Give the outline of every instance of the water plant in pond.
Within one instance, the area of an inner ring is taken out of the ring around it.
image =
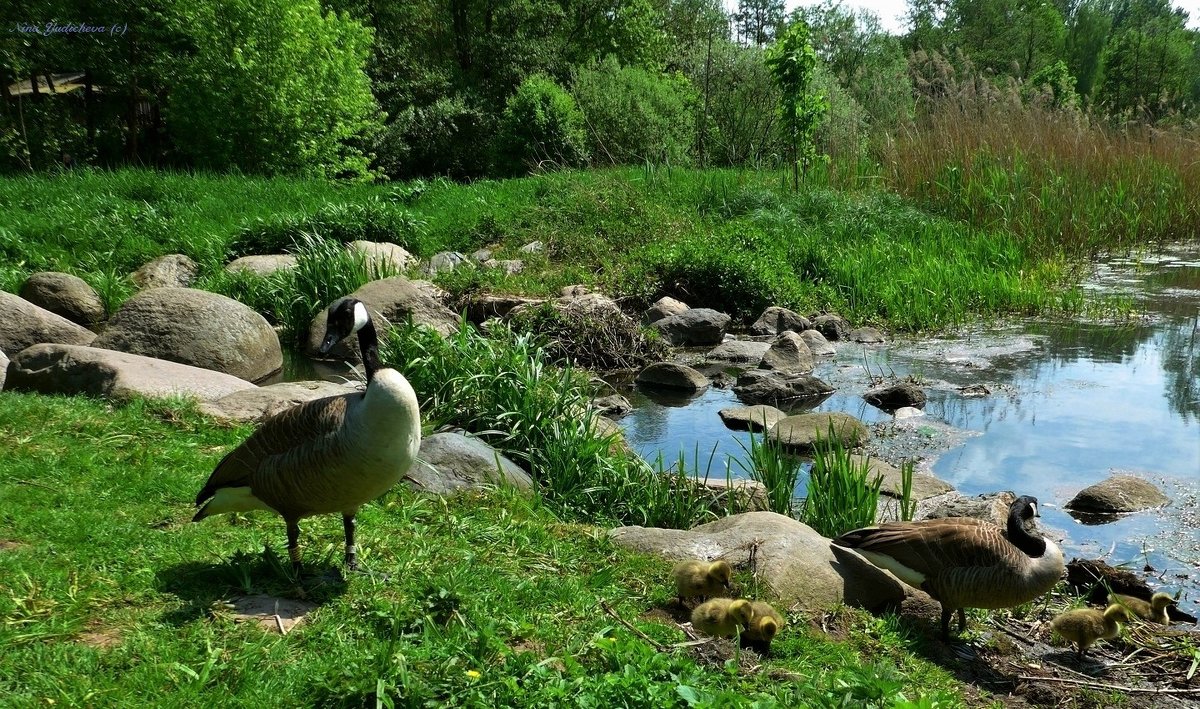
[[[814,445],[814,460],[811,468],[807,496],[801,508],[800,520],[824,536],[832,538],[851,530],[871,525],[875,522],[882,481],[878,476],[871,480],[869,461],[866,457],[857,462],[841,443],[830,424],[828,437],[818,437]]]
[[[802,467],[800,460],[786,452],[782,444],[765,436],[757,436],[751,432],[748,446],[739,439],[738,443],[746,454],[746,459],[736,458],[731,462],[739,467],[752,479],[762,484],[766,491],[770,511],[792,517],[795,497],[795,490]],[[765,414],[762,429],[766,430]]]

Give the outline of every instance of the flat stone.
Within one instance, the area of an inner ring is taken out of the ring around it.
[[[272,255],[251,255],[238,258],[225,265],[225,271],[231,273],[247,272],[260,276],[267,276],[277,272],[295,268],[298,262],[297,257],[290,254],[276,254]]]
[[[692,392],[702,390],[711,383],[703,374],[688,366],[672,362],[661,362],[646,366],[636,377],[637,385],[644,386],[666,388]]]
[[[35,344],[48,343],[87,345],[95,339],[96,335],[86,328],[10,293],[0,291],[0,349],[13,355]]]
[[[422,440],[417,461],[404,478],[414,489],[441,495],[450,494],[467,489],[477,489],[505,483],[522,490],[529,490],[534,484],[526,472],[498,451],[478,438],[454,432],[432,434]]]
[[[428,266],[427,270],[430,275],[435,275],[440,272],[453,270],[463,265],[472,266],[475,264],[460,252],[452,252],[444,251],[436,254],[432,257]]]
[[[872,479],[879,478],[882,482],[880,490],[882,494],[898,499],[902,497],[902,474],[900,469],[880,459],[851,453],[850,460],[857,466],[867,463]],[[955,490],[952,485],[930,474],[914,470],[912,482],[911,499],[918,501],[927,499]]]
[[[722,343],[731,320],[729,315],[707,308],[690,308],[684,312],[663,318],[652,323],[651,327],[659,331],[670,344],[677,346],[692,346],[715,345]]]
[[[874,344],[883,343],[885,340],[884,336],[876,329],[872,327],[861,327],[851,330],[848,334],[848,339],[854,342],[866,344]]]
[[[896,420],[901,420],[925,416],[925,412],[923,410],[913,407],[902,407],[897,409],[893,413],[893,415]]]
[[[97,292],[81,278],[70,274],[58,272],[41,272],[30,275],[21,287],[19,293],[20,297],[38,306],[80,325],[90,325],[104,320],[106,313],[105,305]]]
[[[770,438],[793,450],[802,451],[813,451],[818,439],[825,440],[829,438],[831,428],[834,435],[844,448],[854,448],[866,442],[870,436],[868,428],[856,418],[841,412],[814,412],[790,416],[776,423],[768,434]]]
[[[808,319],[789,309],[772,305],[766,309],[749,329],[750,333],[756,335],[774,335],[787,331],[801,332],[811,329],[812,325]]]
[[[517,250],[522,253],[533,254],[542,253],[545,249],[545,244],[539,240],[525,244]]]
[[[725,425],[732,430],[739,430],[762,431],[764,427],[768,430],[781,420],[787,417],[786,413],[772,406],[766,405],[754,405],[746,407],[732,407],[719,410],[718,414]]]
[[[306,401],[354,392],[355,388],[327,381],[300,381],[281,383],[234,392],[215,401],[201,404],[198,409],[203,413],[222,420],[257,423]]]
[[[141,289],[165,287],[182,288],[187,288],[194,282],[199,272],[199,265],[188,256],[181,254],[171,254],[154,259],[146,263],[131,275],[131,280]]]
[[[87,395],[121,401],[138,396],[148,398],[193,397],[202,401],[213,401],[238,391],[257,388],[252,383],[227,374],[159,359],[98,348],[72,345],[40,344],[26,349],[14,356],[8,370],[6,390],[36,392],[46,394]]]
[[[809,347],[811,353],[816,357],[835,356],[836,350],[832,344],[819,332],[815,330],[807,330],[800,333],[801,337]]]
[[[664,296],[657,301],[646,310],[643,314],[643,324],[649,325],[659,320],[687,311],[689,307],[687,304],[674,298]]]
[[[317,604],[306,601],[262,595],[252,595],[233,599],[228,605],[230,611],[236,620],[246,622],[253,622],[266,632],[285,635],[301,623],[308,614],[317,608]]]
[[[1101,513],[1126,513],[1161,507],[1169,504],[1170,500],[1152,483],[1142,478],[1127,474],[1117,474],[1082,490],[1065,506],[1069,509],[1080,512]]]
[[[812,371],[815,366],[813,354],[801,335],[793,331],[783,331],[770,344],[769,348],[762,358],[759,367],[765,369],[806,374]]]
[[[817,399],[828,395],[835,390],[827,383],[811,375],[770,370],[755,369],[742,372],[738,377],[733,391],[742,402],[749,404],[767,403],[772,404]]]
[[[799,521],[772,512],[758,511],[734,515],[687,530],[652,528],[633,526],[613,529],[608,536],[617,545],[639,552],[656,554],[670,561],[689,559],[723,559],[738,568],[749,568],[753,554],[753,571],[764,587],[765,594],[777,598],[785,606],[797,605],[810,610],[832,610],[843,603],[878,611],[899,604],[907,594],[902,584],[852,551],[833,546],[830,541]]]
[[[770,347],[770,343],[741,340],[727,340],[708,352],[704,358],[709,362],[727,364],[757,365]]]

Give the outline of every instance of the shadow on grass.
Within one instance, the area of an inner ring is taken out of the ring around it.
[[[289,564],[282,559],[268,546],[259,555],[240,551],[223,562],[189,561],[162,569],[156,575],[158,590],[178,597],[184,604],[163,614],[162,621],[178,627],[209,615],[217,602],[236,597],[261,594],[285,598],[306,600],[319,606],[345,593],[347,585],[339,567],[329,557],[304,564],[300,578],[296,578]]]

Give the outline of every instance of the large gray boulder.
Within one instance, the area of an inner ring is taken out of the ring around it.
[[[258,423],[276,414],[308,401],[352,392],[356,389],[338,383],[319,381],[286,382],[234,392],[215,401],[201,404],[199,410],[205,414],[221,420]]]
[[[651,327],[659,331],[670,344],[677,346],[692,346],[715,345],[722,342],[731,320],[729,315],[707,308],[691,308],[681,313],[663,318],[652,323]]]
[[[95,338],[95,333],[79,325],[10,293],[0,291],[0,350],[15,354],[34,344],[49,343],[84,345],[90,344]]]
[[[461,490],[479,488],[506,483],[523,490],[529,490],[534,484],[528,474],[517,465],[480,439],[455,432],[433,434],[423,439],[420,448],[417,461],[404,478],[415,489],[441,495],[450,494]]]
[[[850,325],[844,318],[836,314],[831,313],[818,315],[812,319],[812,326],[824,336],[827,340],[834,341],[847,339],[850,331]]]
[[[756,369],[743,372],[738,377],[733,391],[740,400],[748,404],[756,404],[760,403],[773,404],[815,399],[826,396],[834,391],[833,387],[815,377],[805,374]]]
[[[274,254],[270,255],[250,255],[237,258],[226,265],[224,270],[229,273],[249,273],[261,276],[267,276],[279,271],[295,268],[298,262],[297,257],[290,254]]]
[[[128,300],[111,318],[107,328],[92,344],[97,347],[162,359],[221,372],[250,381],[260,380],[282,369],[282,353],[278,336],[266,320],[244,304],[222,295],[195,289],[162,287],[144,290]]]
[[[414,323],[426,326],[443,335],[448,335],[459,328],[459,317],[442,303],[426,282],[409,280],[403,277],[397,276],[366,283],[349,296],[364,302],[381,339],[388,328],[411,317]],[[310,325],[303,352],[309,356],[320,356],[317,350],[324,338],[328,307],[318,313]],[[334,347],[327,357],[357,362],[361,360],[355,338],[347,338]]]
[[[911,382],[901,382],[896,384],[874,388],[866,392],[863,397],[868,403],[888,412],[893,412],[903,407],[923,408],[926,403],[926,396],[923,390]]]
[[[790,416],[776,423],[769,433],[769,437],[790,449],[800,451],[813,451],[818,439],[826,441],[830,438],[831,429],[833,435],[844,448],[853,448],[866,442],[869,438],[869,429],[855,417],[841,412],[813,412]]]
[[[787,331],[802,332],[811,329],[812,325],[808,319],[789,309],[777,306],[771,306],[766,309],[750,327],[750,333],[754,335],[774,335]]]
[[[778,598],[783,606],[799,605],[810,610],[831,610],[844,603],[875,611],[893,607],[905,598],[907,591],[895,578],[864,560],[855,552],[838,547],[803,523],[777,513],[760,511],[734,515],[687,530],[680,530],[631,526],[610,530],[609,537],[616,544],[635,551],[659,555],[670,561],[689,559],[723,559],[736,567],[749,567],[753,553],[753,571],[764,584],[768,595]]]
[[[357,240],[349,243],[346,247],[348,251],[362,254],[369,269],[380,271],[384,269],[397,272],[402,272],[416,262],[416,258],[399,245],[391,243]]]
[[[668,317],[682,313],[688,310],[689,306],[681,301],[668,296],[664,296],[657,301],[646,310],[643,314],[643,324],[648,325]]]
[[[718,414],[726,427],[735,430],[764,431],[764,425],[767,431],[781,420],[787,417],[786,413],[774,407],[767,405],[755,405],[746,407],[732,407],[719,410]]]
[[[39,344],[28,348],[14,356],[8,370],[6,389],[47,394],[88,395],[121,401],[137,396],[149,398],[163,398],[180,396],[193,397],[202,401],[213,401],[238,391],[256,388],[254,384],[227,374],[159,359],[92,347],[56,344]]]
[[[775,338],[762,358],[759,367],[765,369],[806,374],[812,371],[815,366],[813,354],[799,333],[792,331],[784,331]]]
[[[808,346],[812,354],[816,357],[834,356],[837,351],[821,333],[814,329],[804,331],[799,334]]]
[[[648,365],[636,377],[637,384],[641,386],[671,389],[689,392],[694,392],[706,388],[711,383],[704,375],[692,368],[681,364],[670,362],[662,362]]]
[[[730,339],[724,342],[709,351],[705,356],[706,361],[719,364],[738,365],[757,365],[770,348],[770,343],[762,342]]]
[[[199,267],[197,263],[187,256],[182,254],[173,254],[160,257],[146,263],[131,275],[131,280],[141,289],[165,287],[178,288],[186,288],[194,282],[199,272]]]
[[[30,275],[19,291],[19,296],[34,304],[80,325],[89,325],[102,321],[106,314],[105,306],[99,294],[88,284],[80,278],[70,274],[58,272],[41,272]]]
[[[1154,484],[1137,476],[1125,474],[1116,474],[1101,482],[1081,490],[1066,506],[1069,510],[1088,513],[1126,513],[1166,506],[1170,501]]]

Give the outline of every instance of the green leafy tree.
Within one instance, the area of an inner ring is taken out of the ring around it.
[[[316,0],[213,0],[194,3],[182,17],[195,40],[195,53],[176,60],[178,83],[170,93],[167,118],[177,145],[195,165],[220,169],[234,166],[248,172],[333,177],[367,177],[370,157],[357,144],[378,128],[377,108],[364,67],[370,51],[371,31],[345,15],[323,14]]]
[[[779,28],[783,25],[785,9],[784,0],[739,0],[737,12],[734,16],[740,39],[744,42],[758,46],[765,46],[773,41]]]
[[[809,28],[803,20],[795,19],[786,27],[777,41],[766,52],[766,63],[780,91],[780,110],[790,146],[793,169],[793,187],[798,190],[801,164],[806,166],[815,155],[813,136],[822,115],[827,108],[827,102],[824,97],[814,92],[814,71],[819,60],[809,40]]]
[[[1065,42],[1065,56],[1068,70],[1076,79],[1075,90],[1084,102],[1089,102],[1100,79],[1102,54],[1112,25],[1112,17],[1108,10],[1108,0],[1084,0],[1074,7],[1074,11],[1069,20]]]
[[[497,166],[509,174],[521,174],[535,168],[547,165],[555,167],[576,167],[584,164],[588,156],[584,119],[572,96],[547,76],[538,74],[525,80],[510,99],[501,120],[497,141]]]

